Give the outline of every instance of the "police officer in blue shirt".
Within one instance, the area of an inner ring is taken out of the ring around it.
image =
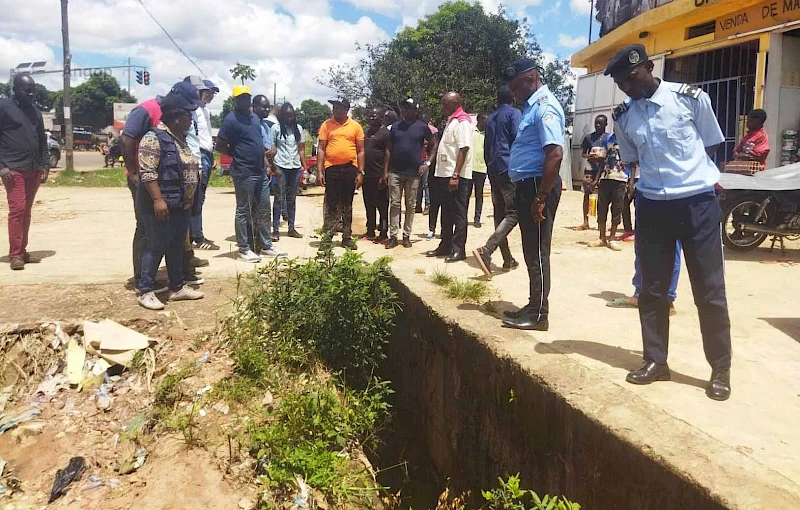
[[[719,206],[713,190],[720,174],[710,156],[724,138],[707,94],[694,86],[663,81],[653,76],[653,65],[641,44],[621,48],[610,61],[605,72],[629,98],[614,110],[615,129],[621,160],[638,163],[641,175],[636,187],[641,196],[637,204],[636,235],[636,250],[641,262],[642,282],[639,309],[643,340],[643,367],[628,374],[627,381],[634,384],[647,384],[670,379],[667,357],[669,326],[669,287],[674,264],[676,241],[681,242],[700,320],[700,327],[706,359],[713,369],[706,395],[714,400],[727,400],[730,394],[731,336],[725,289]]]
[[[563,152],[565,117],[562,107],[557,99],[541,81],[541,70],[532,59],[519,59],[506,70],[509,89],[524,106],[516,137],[511,149],[509,163],[509,177],[517,188],[516,200],[523,246],[523,251],[530,279],[530,292],[529,303],[518,311],[505,313],[504,326],[518,329],[548,331],[550,279],[550,251],[554,221],[562,190],[559,173]]]

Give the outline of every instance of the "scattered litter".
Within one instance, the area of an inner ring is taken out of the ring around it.
[[[122,427],[124,431],[129,434],[134,433],[142,427],[146,420],[146,413],[143,413],[133,418],[128,424]]]
[[[297,496],[295,497],[294,502],[295,507],[298,508],[304,509],[308,507],[308,501],[309,495],[308,488],[302,477],[295,475],[295,477],[298,487],[299,491]]]
[[[5,486],[1,484],[0,485],[0,495],[1,495],[5,494],[7,490]]]
[[[28,402],[33,403],[44,404],[50,402],[51,398],[55,396],[60,390],[69,388],[69,380],[66,374],[58,374],[60,375],[51,376],[41,382]]]
[[[103,374],[112,366],[109,362],[101,358],[96,361],[91,368],[91,372],[94,376],[98,376]]]
[[[7,463],[4,459],[0,458],[0,477],[2,477],[4,471],[7,464]]]
[[[172,312],[174,315],[178,324],[182,329],[187,330],[188,330],[188,326],[186,324],[182,319],[177,312],[173,310]]]
[[[217,403],[217,404],[213,406],[213,410],[214,410],[221,414],[226,415],[230,412],[230,408],[228,404],[222,401]]]
[[[135,456],[129,459],[122,464],[118,466],[117,470],[119,474],[124,475],[132,473],[138,469],[144,464],[147,457],[147,451],[143,448],[138,448],[136,451]]]
[[[42,420],[36,420],[20,424],[16,428],[12,433],[13,437],[27,436],[31,436],[41,434],[43,430],[46,425],[46,422]]]
[[[210,391],[213,388],[210,386],[206,386],[197,391],[197,396],[203,395],[204,394]]]
[[[136,352],[148,348],[151,341],[148,337],[108,319],[97,323],[84,321],[84,345],[88,353],[97,355],[111,363],[130,367]]]
[[[207,416],[207,412],[203,409],[201,409],[198,413],[200,417],[204,417]]]
[[[74,481],[79,480],[85,469],[85,459],[82,457],[72,457],[65,468],[57,471],[56,475],[48,503],[51,503],[63,495],[65,491]]]
[[[105,374],[100,374],[100,375],[88,377],[82,381],[78,386],[78,392],[82,391],[86,389],[93,389],[98,388],[104,383],[105,379]]]
[[[73,385],[77,385],[83,380],[83,371],[86,355],[85,349],[78,344],[77,340],[73,338],[69,342],[66,356],[67,360],[67,371],[69,383]]]
[[[205,363],[209,359],[210,355],[210,351],[208,349],[200,358],[195,361],[195,366]]]
[[[29,421],[37,417],[41,412],[40,408],[33,406],[15,415],[0,415],[0,435],[9,430],[24,422]]]
[[[43,323],[42,326],[48,328],[53,327],[55,333],[55,337],[50,344],[51,348],[55,350],[59,350],[62,345],[67,345],[70,341],[70,337],[63,330],[59,322],[54,322],[52,323]]]
[[[273,396],[270,391],[266,391],[262,403],[264,406],[268,406],[272,404],[274,400]]]
[[[101,487],[106,486],[113,489],[121,489],[121,483],[119,479],[114,479],[114,478],[106,480],[100,477],[92,476],[88,478],[90,483],[89,483],[83,487],[83,491],[92,490]]]
[[[98,408],[106,411],[110,408],[112,403],[112,399],[110,395],[109,396],[108,384],[103,383],[97,391],[96,398],[96,403]]]

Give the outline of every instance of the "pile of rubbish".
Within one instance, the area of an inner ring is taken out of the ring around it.
[[[0,436],[10,431],[23,437],[41,433],[48,423],[39,417],[59,393],[73,389],[95,403],[101,414],[110,410],[114,404],[115,396],[129,392],[152,391],[151,385],[155,367],[155,340],[111,320],[106,319],[99,322],[84,321],[81,325],[52,322],[29,325],[0,325]],[[82,457],[73,457],[65,467],[57,472],[50,497],[50,502],[60,497],[74,481],[79,480],[86,469],[86,460]],[[0,458],[0,498],[8,497],[21,490],[19,478],[14,477],[4,460]],[[92,475],[84,491],[104,486],[119,489],[120,481],[113,479],[104,480]],[[139,468],[148,454],[143,450],[137,453],[126,470],[130,472]]]

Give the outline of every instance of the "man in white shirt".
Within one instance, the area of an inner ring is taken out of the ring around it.
[[[198,214],[190,219],[190,233],[193,248],[203,250],[219,250],[219,246],[204,237],[202,223],[202,212],[211,171],[214,166],[213,142],[209,112],[207,106],[213,100],[215,95],[219,90],[211,81],[202,79],[196,76],[190,76],[185,79],[197,88],[201,99],[202,106],[193,112],[193,127],[189,129],[196,137],[199,142],[199,146],[201,165],[201,184],[198,196]]]
[[[447,92],[441,99],[442,113],[448,117],[445,128],[438,146],[434,179],[447,180],[447,192],[443,198],[442,209],[442,229],[441,242],[438,248],[426,254],[431,257],[445,257],[446,264],[466,260],[467,220],[467,211],[472,184],[473,156],[471,149],[473,134],[472,118],[464,112],[460,95],[455,92]]]

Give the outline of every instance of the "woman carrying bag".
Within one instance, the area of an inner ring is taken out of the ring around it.
[[[155,278],[162,259],[166,258],[169,287],[169,300],[174,301],[202,299],[204,294],[185,285],[184,276],[184,247],[187,240],[190,219],[197,207],[197,194],[199,187],[199,160],[188,147],[185,136],[192,123],[192,113],[199,106],[179,94],[171,92],[164,97],[161,103],[162,117],[161,122],[144,136],[139,144],[140,182],[137,191],[137,199],[147,234],[147,244],[142,261],[142,274],[137,288],[139,295],[138,302],[142,307],[153,310],[163,309],[164,305],[155,295]]]

